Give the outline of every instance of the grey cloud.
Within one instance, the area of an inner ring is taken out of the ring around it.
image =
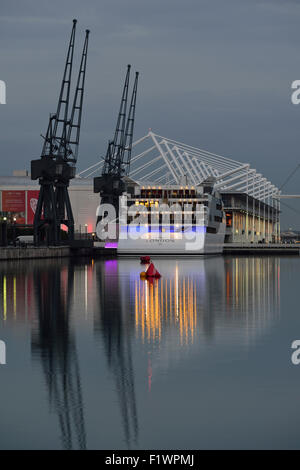
[[[149,127],[160,134],[242,161],[248,162],[279,186],[299,161],[299,141],[300,107],[293,106],[290,101],[290,85],[293,80],[300,79],[299,36],[300,9],[297,1],[227,0],[104,0],[40,2],[36,0],[2,0],[0,15],[0,78],[7,83],[7,105],[0,107],[0,130],[1,174],[9,174],[15,168],[28,167],[31,159],[39,155],[42,143],[39,134],[45,132],[49,113],[55,110],[72,19],[76,17],[79,21],[76,43],[76,53],[78,58],[82,45],[85,27],[91,30],[86,93],[79,162],[78,167],[82,169],[92,164],[103,153],[114,128],[126,64],[130,63],[141,72],[137,112],[136,138],[145,134]],[[296,176],[285,189],[289,192],[298,192],[298,181]],[[286,224],[295,222],[295,215],[286,211]]]

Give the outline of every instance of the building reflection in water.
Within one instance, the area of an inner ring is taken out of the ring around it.
[[[41,361],[47,387],[51,410],[57,414],[60,428],[63,448],[68,449],[79,448],[86,449],[86,436],[79,364],[74,335],[70,325],[70,308],[72,296],[74,279],[74,269],[72,263],[61,267],[57,262],[43,270],[38,269],[34,273],[34,284],[38,316],[33,324],[32,335],[32,355]]]
[[[131,277],[129,289],[134,299],[135,330],[138,337],[149,343],[160,343],[165,336],[172,332],[172,341],[181,345],[193,344],[196,336],[203,336],[209,339],[214,337],[219,329],[223,326],[240,329],[240,338],[242,335],[248,340],[260,333],[272,319],[279,315],[280,277],[280,259],[268,257],[262,258],[219,258],[204,258],[191,262],[170,261],[160,262],[163,267],[163,277],[159,280],[141,281],[137,275]],[[122,271],[126,270],[126,261],[122,265]]]
[[[35,307],[34,292],[34,281],[32,271],[30,268],[30,263],[17,265],[13,262],[9,261],[1,261],[0,266],[0,320],[11,324],[15,322],[24,322],[30,319]]]
[[[142,282],[136,278],[134,283],[135,295],[135,328],[137,333],[143,340],[152,341],[157,339],[160,343],[163,328],[172,329],[177,325],[181,343],[193,342],[197,325],[197,310],[196,281],[190,276],[179,278],[178,265],[176,264],[174,278],[165,278],[150,280]]]
[[[103,263],[96,264],[97,272],[97,280],[99,300],[99,309],[95,316],[95,321],[94,325],[96,334],[102,334],[105,351],[109,368],[115,381],[121,412],[124,434],[127,446],[130,447],[132,443],[137,443],[138,435],[138,421],[134,380],[134,375],[131,346],[131,338],[132,332],[130,315],[128,316],[124,310],[126,303],[122,303],[120,295],[121,284],[122,280],[119,277],[117,260],[108,260]]]
[[[139,433],[132,349],[148,353],[147,373],[150,390],[152,377],[155,372],[152,351],[157,350],[157,357],[162,358],[165,352],[168,357],[182,356],[184,350],[192,351],[194,347],[205,347],[205,341],[213,341],[217,344],[239,342],[250,344],[280,315],[280,258],[270,257],[211,257],[179,260],[160,259],[155,263],[162,274],[162,279],[151,282],[140,280],[141,267],[137,259],[101,260],[94,263],[81,265],[56,260],[22,263],[2,262],[0,266],[0,323],[6,327],[28,323],[32,325],[32,356],[42,364],[51,409],[57,414],[64,448],[86,448],[86,435],[78,356],[74,328],[80,333],[80,317],[88,318],[91,308],[94,313],[94,329],[97,338],[101,339],[118,396],[125,439],[129,447],[137,441]],[[73,321],[74,327],[70,323],[71,303],[76,298]],[[74,268],[77,281],[74,287]],[[85,386],[95,386],[93,382]]]
[[[267,328],[280,314],[280,258],[266,256],[259,258],[249,257],[225,258],[226,288],[225,296],[226,302],[224,306],[224,310],[227,324],[234,323],[243,327],[246,334],[247,338],[255,337]]]

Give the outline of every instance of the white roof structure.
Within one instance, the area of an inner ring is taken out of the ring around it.
[[[280,190],[247,163],[243,163],[163,137],[154,133],[150,130],[148,134],[133,143],[134,150],[129,175],[132,179],[141,184],[182,184],[183,179],[194,186],[199,184],[208,177],[212,176],[216,178],[216,190],[227,192],[243,192],[263,202],[279,196]],[[97,162],[96,164],[77,174],[77,177],[90,177],[101,169],[103,162]]]

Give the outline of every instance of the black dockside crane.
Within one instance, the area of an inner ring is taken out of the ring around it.
[[[101,176],[94,178],[94,193],[100,193],[101,203],[113,205],[117,215],[119,208],[119,198],[126,189],[126,185],[124,177],[128,176],[130,167],[135,116],[136,103],[138,80],[139,72],[136,73],[128,114],[127,113],[127,107],[130,72],[131,66],[128,64],[123,90],[116,128],[113,141],[109,141]]]
[[[61,235],[62,224],[67,228],[68,241],[72,241],[74,237],[74,220],[68,192],[68,187],[71,179],[75,177],[79,143],[83,101],[88,48],[89,30],[86,30],[84,45],[82,53],[78,77],[71,111],[69,116],[70,93],[77,19],[74,19],[64,71],[56,113],[50,116],[46,135],[44,141],[41,158],[31,161],[31,180],[39,179],[40,189],[38,201],[34,219],[34,241],[36,246],[45,241],[49,245],[57,245],[62,244]]]

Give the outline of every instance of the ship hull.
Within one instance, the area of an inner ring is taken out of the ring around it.
[[[220,222],[217,233],[208,233],[206,227],[197,227],[195,232],[187,231],[184,233],[175,233],[149,232],[137,234],[128,233],[127,230],[120,230],[117,252],[120,255],[140,254],[159,255],[189,255],[222,254],[225,235],[225,224]]]

